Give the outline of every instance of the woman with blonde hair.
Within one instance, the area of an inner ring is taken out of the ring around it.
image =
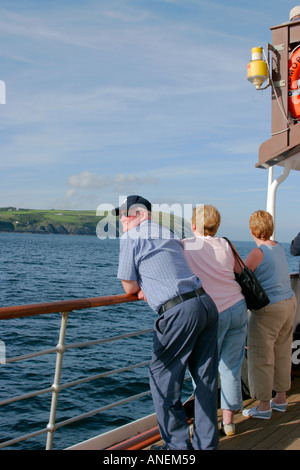
[[[267,306],[259,310],[251,312],[248,331],[248,368],[250,392],[252,397],[260,401],[259,406],[242,411],[245,416],[270,420],[272,409],[283,412],[287,410],[286,395],[291,383],[291,358],[293,327],[296,309],[296,299],[290,283],[290,278],[286,256],[283,247],[278,243],[271,240],[274,228],[272,215],[265,211],[260,210],[251,214],[249,223],[251,234],[257,246],[253,249],[245,260],[245,264],[253,271],[268,295],[270,302]],[[272,389],[277,393],[272,401]]]
[[[221,220],[220,214],[214,206],[208,205],[204,205],[194,208],[192,220],[192,229],[194,237],[183,240],[185,256],[192,270],[201,280],[204,288],[214,301],[219,311],[218,336],[219,370],[221,382],[221,407],[223,411],[223,417],[221,428],[224,433],[229,436],[235,434],[234,412],[243,408],[241,384],[241,367],[244,356],[247,330],[248,314],[247,306],[239,285],[235,279],[235,272],[241,271],[226,239],[216,236]]]

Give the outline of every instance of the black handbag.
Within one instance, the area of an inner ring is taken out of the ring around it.
[[[268,296],[253,272],[245,265],[243,261],[238,254],[229,240],[225,237],[222,238],[225,238],[231,247],[232,250],[235,257],[236,258],[241,269],[241,273],[235,273],[235,277],[242,289],[242,294],[244,295],[248,309],[253,310],[258,310],[268,305],[270,301]]]

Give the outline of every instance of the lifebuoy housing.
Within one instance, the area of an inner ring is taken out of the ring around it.
[[[288,82],[288,105],[289,111],[292,117],[296,119],[300,119],[300,79],[299,81],[300,73],[300,44],[292,53],[291,57],[289,61]]]

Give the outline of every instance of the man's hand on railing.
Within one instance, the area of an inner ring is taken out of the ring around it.
[[[140,300],[145,300],[143,301],[147,302],[147,299],[143,291],[142,290],[141,288],[137,293],[137,295]]]

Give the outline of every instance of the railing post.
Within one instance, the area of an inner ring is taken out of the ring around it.
[[[46,450],[52,450],[53,437],[55,429],[55,425],[56,415],[58,396],[60,389],[60,381],[62,366],[63,355],[65,350],[65,338],[67,322],[68,313],[63,311],[61,322],[59,341],[56,348],[57,352],[56,365],[55,370],[54,381],[52,387],[52,396],[51,407],[50,411],[49,422],[47,426],[48,431],[47,436]]]

